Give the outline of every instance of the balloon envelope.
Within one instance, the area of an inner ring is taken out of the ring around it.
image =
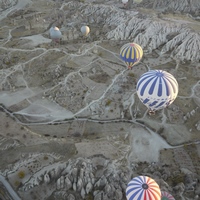
[[[166,107],[172,103],[176,98],[178,93],[178,84],[176,80],[173,75],[165,71],[161,70],[150,70],[142,75],[138,81],[136,86],[137,94],[142,103],[148,108],[153,111],[165,108]]]
[[[128,184],[128,185],[126,189],[126,194],[127,200],[160,200],[161,198],[161,192],[158,184],[152,179],[146,176],[140,176],[133,178]]]
[[[89,34],[90,30],[91,29],[87,26],[82,26],[81,29],[81,33],[82,31],[83,35],[87,36]]]
[[[161,191],[161,200],[175,200],[175,199],[172,195],[167,192],[163,191]]]
[[[133,43],[130,43],[123,45],[120,50],[120,57],[125,63],[128,67],[130,70],[133,66],[133,65],[137,64],[141,59],[143,55],[143,51],[141,47],[141,46],[137,45],[139,44]]]
[[[51,27],[49,31],[51,39],[60,39],[62,37],[62,33],[60,31],[58,27]]]

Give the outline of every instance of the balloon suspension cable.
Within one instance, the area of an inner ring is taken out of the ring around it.
[[[129,68],[131,71],[132,67],[133,66],[128,66],[128,70]]]
[[[128,4],[127,3],[123,3],[123,7],[126,9]]]
[[[155,110],[151,110],[151,108],[148,112],[149,115],[155,115]]]

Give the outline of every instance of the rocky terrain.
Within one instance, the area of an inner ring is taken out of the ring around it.
[[[125,190],[128,182],[134,177],[140,175],[147,175],[156,180],[162,191],[166,191],[172,194],[176,200],[192,200],[200,198],[200,85],[200,24],[199,20],[200,2],[196,0],[159,1],[155,0],[129,0],[126,9],[120,1],[85,0],[81,1],[58,1],[29,0],[7,1],[0,1],[0,103],[0,171],[0,199],[29,200],[35,199],[84,200],[125,200]],[[179,83],[179,94],[174,103],[164,110],[157,111],[155,115],[149,115],[146,108],[139,100],[136,94],[136,84],[139,76],[150,69],[163,69],[174,75]],[[144,51],[143,60],[130,71],[120,59],[119,52],[122,45],[129,42],[135,42],[141,45]],[[49,37],[49,30],[53,25],[58,26],[62,34],[62,42],[54,44]],[[91,32],[86,38],[82,35],[80,29],[82,25],[89,25]]]

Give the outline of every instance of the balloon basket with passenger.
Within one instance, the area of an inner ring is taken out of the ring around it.
[[[150,115],[155,115],[156,111],[154,110],[149,109],[148,112],[149,115],[152,116]]]

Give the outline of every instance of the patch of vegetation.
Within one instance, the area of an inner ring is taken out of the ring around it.
[[[109,106],[111,104],[112,100],[108,99],[106,102],[105,106]]]
[[[1,193],[4,197],[5,193],[4,190],[1,188],[0,189],[0,195]]]
[[[98,52],[98,56],[102,57],[103,53],[102,55],[102,52]]]
[[[180,183],[182,182],[183,184],[185,180],[185,175],[181,173],[176,176],[171,178],[169,178],[169,181],[173,184],[171,185],[175,186]]]
[[[19,171],[18,173],[18,177],[21,179],[23,179],[25,176],[25,172],[23,171]]]
[[[88,194],[85,199],[88,200],[93,200],[94,199],[92,193],[91,192],[89,193]]]
[[[22,182],[16,181],[15,180],[14,184],[17,188],[21,183]]]
[[[48,156],[46,155],[44,155],[43,159],[46,160],[48,160]]]
[[[133,77],[135,77],[135,74],[131,72],[128,74],[128,76]]]
[[[183,147],[186,151],[187,150],[189,146],[188,144],[184,144]]]

